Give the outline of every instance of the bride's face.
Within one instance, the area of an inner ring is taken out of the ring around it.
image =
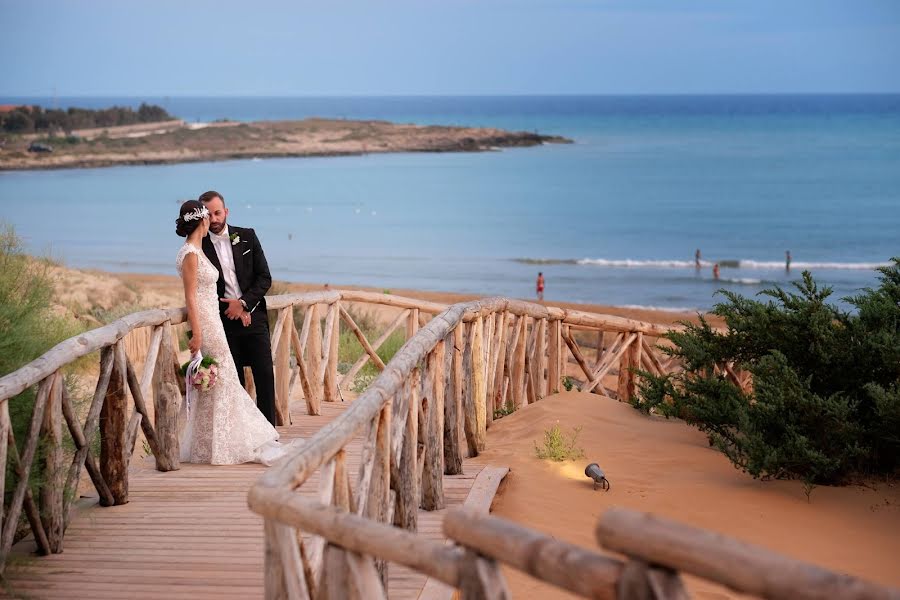
[[[201,237],[206,237],[209,231],[210,227],[210,221],[209,217],[205,217],[202,221],[200,226],[201,232]]]

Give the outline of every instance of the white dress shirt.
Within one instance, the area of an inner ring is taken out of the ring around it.
[[[221,266],[225,285],[225,298],[240,299],[243,295],[236,278],[231,239],[230,241],[228,225],[226,225],[221,234],[215,234],[211,231],[208,233],[213,244]]]

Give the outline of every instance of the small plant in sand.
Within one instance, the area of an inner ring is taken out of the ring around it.
[[[504,405],[494,411],[494,419],[498,419],[511,414],[515,411],[515,407],[508,405]]]
[[[535,441],[535,450],[536,454],[539,459],[547,459],[559,462],[570,460],[575,460],[584,457],[584,452],[582,448],[577,445],[577,438],[582,428],[578,427],[574,428],[571,434],[567,434],[563,432],[558,422],[552,427],[544,431],[544,437],[543,444],[539,445]]]
[[[572,390],[574,386],[574,379],[568,376],[566,376],[562,378],[562,383],[567,392]]]

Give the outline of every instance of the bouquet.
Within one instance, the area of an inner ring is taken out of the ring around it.
[[[192,356],[192,360],[183,364],[181,368],[181,373],[185,378],[186,386],[190,386],[197,391],[207,391],[213,388],[218,378],[218,362],[212,357],[207,356],[203,357],[199,352]]]

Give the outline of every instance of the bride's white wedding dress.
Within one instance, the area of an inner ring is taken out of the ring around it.
[[[206,392],[197,391],[184,424],[184,428],[180,436],[180,460],[186,462],[222,465],[255,462],[270,465],[286,454],[287,446],[277,442],[279,434],[259,410],[253,400],[241,386],[221,321],[217,290],[218,270],[205,256],[202,250],[186,242],[177,254],[176,265],[180,275],[185,257],[192,252],[198,256],[197,289],[197,315],[202,335],[201,354],[215,358],[218,363],[218,377],[214,386]]]

